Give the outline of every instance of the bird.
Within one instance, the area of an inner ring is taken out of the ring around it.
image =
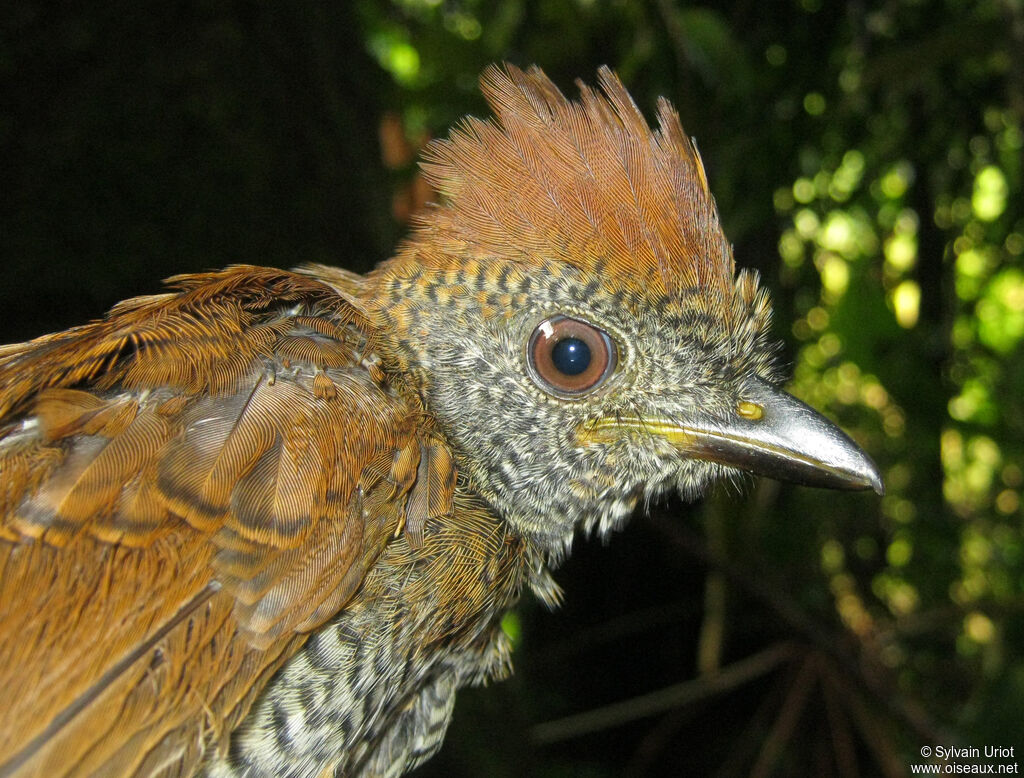
[[[601,67],[594,86],[578,82],[579,97],[567,98],[539,67],[489,66],[479,81],[492,116],[466,119],[425,151],[421,170],[437,194],[394,255],[364,275],[319,264],[284,270],[248,265],[173,277],[164,292],[125,300],[92,322],[0,350],[0,776],[400,776],[439,750],[460,688],[509,675],[512,649],[501,618],[525,595],[556,607],[562,595],[553,575],[578,535],[608,535],[659,494],[698,499],[713,482],[751,472],[816,487],[884,490],[878,467],[837,425],[784,391],[770,324],[772,305],[755,272],[737,269],[697,150],[668,100],[660,99],[653,127],[613,71]]]

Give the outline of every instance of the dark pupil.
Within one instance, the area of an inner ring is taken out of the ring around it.
[[[554,346],[551,353],[551,359],[556,369],[563,374],[573,376],[583,373],[591,363],[591,352],[589,346],[583,341],[577,338],[570,337],[558,341]]]

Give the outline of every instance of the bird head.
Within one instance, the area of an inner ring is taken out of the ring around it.
[[[820,414],[775,387],[779,380],[769,330],[771,305],[754,272],[737,272],[699,156],[668,102],[658,102],[658,129],[652,129],[617,77],[607,68],[599,72],[600,90],[580,84],[580,100],[569,101],[540,70],[505,67],[486,70],[481,85],[495,116],[489,120],[467,119],[446,139],[429,146],[423,170],[444,201],[427,209],[401,253],[371,274],[367,304],[383,335],[380,348],[385,359],[410,380],[456,450],[461,470],[475,489],[510,523],[554,551],[567,547],[576,528],[606,532],[628,516],[639,501],[673,488],[691,499],[715,479],[745,470],[819,486],[882,489],[872,460]]]

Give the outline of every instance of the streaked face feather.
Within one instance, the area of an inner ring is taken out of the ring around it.
[[[735,274],[731,250],[724,236],[699,156],[667,101],[658,103],[658,128],[653,131],[616,76],[605,68],[599,74],[601,92],[580,83],[580,100],[569,101],[538,69],[490,68],[482,78],[483,91],[495,114],[492,120],[471,119],[429,149],[424,171],[446,200],[430,209],[405,249],[375,274],[384,329],[398,333],[392,350],[419,383],[428,407],[447,428],[476,487],[509,521],[554,549],[568,543],[576,527],[606,531],[626,517],[641,498],[648,500],[670,487],[693,497],[726,467],[681,456],[669,441],[636,425],[611,439],[588,440],[582,432],[598,418],[687,419],[733,413],[744,376],[776,379],[767,335],[770,307],[753,274]],[[553,314],[579,318],[609,334],[617,346],[620,360],[612,377],[590,395],[568,399],[543,391],[529,375],[525,350],[534,327]]]

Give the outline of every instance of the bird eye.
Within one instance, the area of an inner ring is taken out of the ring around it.
[[[528,361],[532,377],[542,388],[559,396],[574,396],[581,395],[600,386],[614,370],[617,357],[615,345],[608,334],[585,321],[560,315],[545,319],[532,333],[528,346]]]

